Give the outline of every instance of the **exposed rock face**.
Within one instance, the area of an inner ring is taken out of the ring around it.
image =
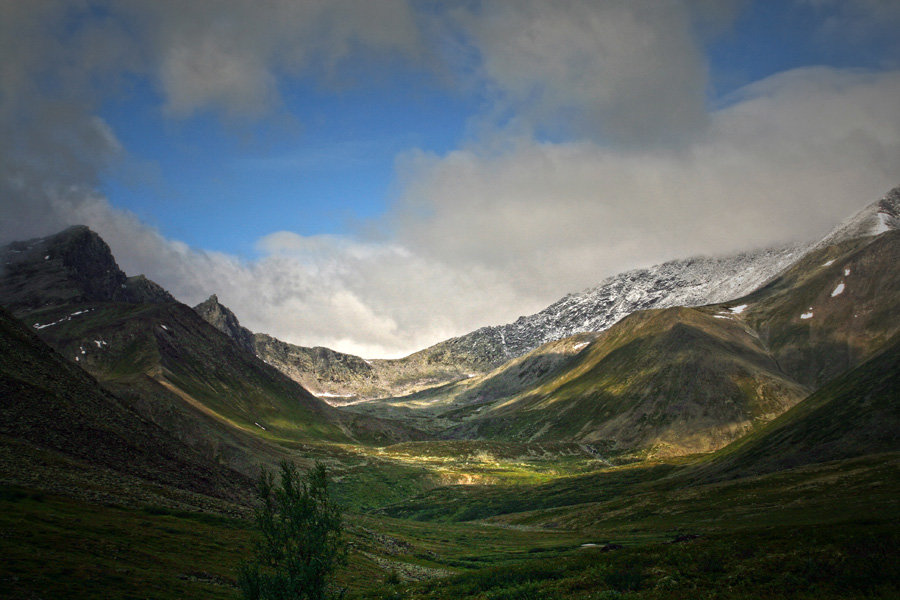
[[[333,403],[340,403],[340,398],[355,397],[358,393],[370,390],[376,383],[377,376],[372,364],[357,356],[340,353],[324,347],[303,347],[287,343],[265,334],[256,334],[254,338],[257,355],[264,360],[304,386]]]
[[[78,225],[47,237],[12,243],[0,249],[0,302],[14,311],[69,303],[104,301],[116,301],[136,303],[156,303],[175,302],[174,298],[159,286],[142,276],[128,278],[119,268],[108,246],[97,234],[86,227]]]
[[[151,280],[147,279],[144,275],[138,275],[136,276],[128,277],[123,287],[118,291],[114,297],[116,300],[130,303],[154,303],[152,304],[177,302],[177,300],[163,288]]]
[[[251,353],[256,353],[253,333],[241,325],[232,311],[223,305],[219,303],[217,296],[213,294],[205,301],[194,307],[195,311],[206,321],[235,341],[240,347]]]
[[[241,325],[232,311],[220,303],[216,295],[212,295],[209,299],[193,308],[202,318],[232,339],[239,345],[329,403],[335,405],[343,404],[359,398],[373,398],[407,394],[438,384],[466,378],[471,365],[469,359],[458,361],[458,357],[450,355],[444,356],[423,351],[402,359],[369,361],[357,356],[338,352],[324,347],[305,347],[285,342],[266,334],[255,334]]]

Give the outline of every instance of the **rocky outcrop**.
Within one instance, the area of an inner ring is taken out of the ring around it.
[[[119,268],[108,245],[95,232],[79,224],[52,236],[11,243],[0,249],[0,302],[13,311],[73,303],[96,302],[163,303],[176,301],[171,295],[159,286],[141,275],[129,278]]]
[[[254,339],[254,334],[246,328],[241,326],[237,318],[231,310],[219,303],[217,296],[213,294],[205,301],[193,308],[202,318],[236,342],[242,348],[251,353],[256,354]]]

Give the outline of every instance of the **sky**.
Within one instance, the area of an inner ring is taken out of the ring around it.
[[[900,6],[896,0],[483,0],[432,2],[408,0],[217,0],[0,0],[0,243],[50,234],[72,224],[87,224],[106,240],[126,274],[145,274],[190,306],[215,293],[248,328],[305,346],[321,345],[367,357],[397,357],[486,325],[507,323],[624,270],[689,256],[718,255],[817,238],[900,183]]]

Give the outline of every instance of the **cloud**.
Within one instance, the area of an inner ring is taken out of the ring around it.
[[[206,3],[162,2],[132,2],[128,5],[137,18],[149,18],[151,23],[148,33],[159,84],[166,98],[165,109],[172,115],[182,117],[213,107],[232,115],[257,117],[280,105],[279,75],[312,76],[322,82],[339,78],[339,68],[351,58],[359,60],[367,53],[397,53],[411,58],[423,51],[414,12],[405,0],[386,0],[375,3],[359,3],[351,0],[273,1],[260,5],[239,0],[227,0],[216,3],[214,12]]]
[[[598,137],[611,137],[621,142],[641,143],[671,140],[703,126],[706,120],[707,65],[693,27],[690,3],[623,0],[604,2],[577,0],[550,3],[537,0],[483,2],[470,11],[460,11],[456,18],[481,56],[479,75],[494,98],[499,115],[514,115],[515,122],[554,132],[561,128]],[[716,14],[724,13],[731,2],[722,2]]]
[[[168,240],[126,212],[111,208],[103,197],[94,196],[76,206],[63,202],[56,209],[66,221],[87,223],[108,242],[121,268],[130,274],[144,273],[164,286],[180,300],[193,306],[215,292],[221,301],[235,311],[242,323],[253,331],[271,333],[284,340],[303,345],[322,345],[368,357],[398,357],[461,332],[460,328],[487,319],[500,322],[506,318],[508,307],[518,301],[514,287],[495,273],[477,268],[465,272],[416,256],[396,244],[364,242],[333,236],[301,236],[291,232],[276,232],[260,240],[259,247],[265,256],[251,263],[226,254],[193,249],[180,242]]]
[[[94,114],[103,101],[116,97],[141,77],[159,92],[164,112],[174,118],[186,118],[200,111],[212,111],[227,119],[252,119],[283,110],[279,77],[305,78],[323,85],[338,83],[344,71],[361,61],[376,65],[377,57],[396,54],[415,61],[423,52],[415,14],[405,0],[359,3],[352,0],[273,0],[261,5],[238,0],[186,3],[173,0],[112,0],[89,2],[42,0],[31,2],[0,2],[0,192],[0,240],[15,235],[36,235],[52,231],[64,220],[52,210],[64,197],[78,205],[76,190],[89,191],[97,186],[103,170],[129,156],[106,124]]]
[[[817,28],[818,42],[823,46],[828,46],[846,51],[849,49],[874,48],[885,68],[898,68],[900,64],[900,41],[895,33],[900,26],[900,4],[893,0],[800,0],[800,4],[809,6],[817,18]]]
[[[439,156],[416,152],[406,157],[404,191],[392,217],[398,240],[413,252],[461,268],[474,265],[508,275],[524,297],[543,297],[586,286],[613,272],[681,256],[734,251],[788,241],[812,239],[894,185],[900,172],[900,113],[895,102],[900,95],[900,72],[872,73],[816,68],[784,73],[739,90],[727,106],[709,114],[709,125],[702,136],[679,146],[623,150],[589,142],[541,143],[527,137],[500,153],[476,147]]]
[[[539,309],[565,294],[596,283],[609,274],[678,257],[731,252],[791,241],[812,240],[898,183],[900,168],[900,115],[893,101],[900,96],[900,72],[873,73],[817,68],[781,74],[739,90],[724,107],[710,114],[705,136],[683,146],[622,151],[590,142],[542,143],[526,138],[502,152],[472,148],[438,156],[417,152],[403,159],[402,195],[383,226],[395,232],[389,240],[378,242],[332,236],[306,236],[280,231],[259,240],[260,260],[248,263],[226,255],[191,250],[121,217],[104,222],[102,213],[79,212],[109,240],[121,264],[131,273],[143,272],[167,286],[178,298],[194,304],[214,292],[250,327],[304,345],[324,345],[367,356],[398,356],[484,325],[506,322]]]

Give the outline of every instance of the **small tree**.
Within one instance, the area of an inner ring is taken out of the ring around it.
[[[301,477],[295,464],[284,460],[280,465],[280,481],[277,486],[273,472],[263,469],[258,483],[257,492],[261,504],[255,511],[255,520],[262,537],[256,544],[254,560],[242,565],[239,580],[244,596],[248,600],[323,600],[330,595],[334,572],[338,566],[346,562],[346,546],[342,536],[343,526],[340,509],[328,496],[328,476],[326,468],[320,463]]]

